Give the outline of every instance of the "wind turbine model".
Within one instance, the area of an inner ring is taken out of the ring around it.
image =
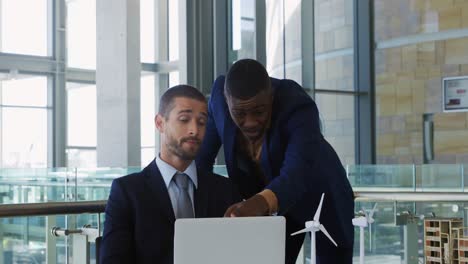
[[[356,217],[352,220],[352,222],[354,226],[358,226],[360,229],[360,264],[364,264],[364,255],[365,251],[364,246],[364,228],[371,225],[374,222],[373,215],[375,211],[377,204],[377,202],[368,216],[365,209],[363,208],[362,210],[364,214],[364,216],[360,216]]]
[[[293,236],[298,234],[307,232],[311,232],[311,264],[315,264],[316,262],[316,235],[315,233],[320,230],[323,233],[328,237],[335,246],[337,246],[337,244],[332,238],[325,228],[319,221],[322,206],[324,197],[324,192],[321,197],[320,203],[315,214],[313,218],[313,221],[307,221],[305,224],[306,228],[291,234]]]

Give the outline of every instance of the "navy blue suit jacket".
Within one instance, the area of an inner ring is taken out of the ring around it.
[[[167,188],[154,159],[149,165],[140,172],[128,175],[114,180],[111,189],[105,212],[106,216],[100,254],[100,263],[157,263],[166,264],[173,263],[174,229],[175,217]],[[198,187],[194,192],[195,213],[196,217],[222,217],[225,211],[231,204],[239,201],[239,197],[227,178],[211,173],[205,173],[198,169],[197,173],[198,179]]]
[[[354,229],[352,225],[352,219],[354,215],[354,204],[352,190],[344,169],[336,153],[322,135],[320,130],[318,110],[315,103],[307,93],[295,81],[271,79],[274,96],[271,124],[264,139],[261,155],[261,165],[264,173],[269,182],[267,186],[263,186],[261,180],[250,177],[237,168],[235,152],[239,151],[236,142],[238,130],[230,115],[223,93],[225,77],[221,76],[214,83],[208,107],[209,116],[205,138],[197,159],[197,164],[206,170],[211,171],[219,149],[223,145],[226,164],[229,177],[237,187],[245,200],[265,188],[271,190],[276,194],[279,204],[279,214],[286,216],[288,234],[297,230],[292,229],[303,228],[305,222],[312,219],[320,200],[321,194],[325,192],[325,197],[320,220],[341,248],[352,248],[354,237]],[[323,234],[317,233],[317,254],[327,254],[328,249],[333,250],[334,246]]]

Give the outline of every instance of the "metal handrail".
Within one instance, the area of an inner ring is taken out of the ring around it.
[[[4,204],[0,205],[0,217],[42,216],[45,215],[61,215],[72,214],[95,213],[104,213],[107,200],[99,200],[97,201],[58,202],[18,204]],[[366,191],[364,192],[355,192],[355,201],[364,202],[386,201],[391,202],[468,202],[468,192],[388,192]]]
[[[395,202],[468,202],[468,192],[389,192],[365,191],[363,192],[355,192],[355,201],[364,202],[384,201]]]
[[[55,215],[77,214],[90,213],[100,213],[104,212],[107,201],[105,200],[101,200],[97,201],[88,201],[66,202],[54,202],[38,203],[16,204],[4,204],[0,205],[0,217],[11,217],[32,216]]]

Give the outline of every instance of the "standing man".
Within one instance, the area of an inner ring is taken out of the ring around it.
[[[160,153],[143,171],[113,180],[109,198],[106,206],[104,232],[100,255],[100,263],[156,263],[169,264],[173,263],[174,231],[175,219],[182,218],[205,217],[221,217],[229,205],[240,200],[227,178],[199,169],[194,160],[205,134],[206,124],[208,116],[205,97],[196,88],[186,85],[180,85],[169,89],[163,95],[160,101],[159,112],[155,118],[156,127],[161,135],[161,148]]]
[[[203,168],[211,171],[217,154],[222,144],[229,177],[238,188],[245,201],[233,205],[226,211],[225,216],[256,216],[276,214],[285,215],[287,223],[286,263],[294,263],[304,239],[304,235],[291,237],[291,233],[304,228],[304,223],[312,219],[323,192],[325,197],[320,220],[325,223],[330,234],[338,244],[337,248],[321,233],[317,233],[317,260],[321,263],[351,263],[354,235],[352,220],[354,216],[354,205],[352,189],[347,179],[345,171],[336,153],[322,135],[319,126],[319,114],[315,103],[295,81],[270,78],[265,68],[258,61],[245,59],[234,63],[225,77],[221,75],[214,83],[208,107],[208,119],[206,135],[196,162]]]

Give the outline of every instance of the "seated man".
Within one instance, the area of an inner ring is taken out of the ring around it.
[[[240,199],[228,179],[207,171],[202,171],[198,169],[194,160],[205,133],[207,118],[207,106],[205,98],[200,92],[193,87],[185,85],[180,85],[169,89],[163,95],[160,102],[159,112],[155,118],[155,124],[161,135],[161,145],[160,154],[145,168],[141,172],[125,176],[114,180],[111,189],[105,212],[106,216],[100,255],[100,263],[173,263],[174,222],[178,218],[209,217],[221,217],[230,204]]]

